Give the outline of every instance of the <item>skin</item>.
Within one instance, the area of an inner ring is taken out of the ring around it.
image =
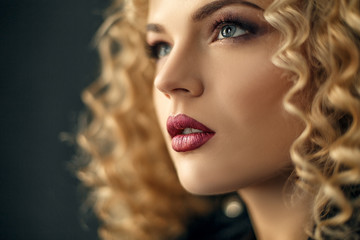
[[[263,11],[271,4],[271,0],[253,0],[245,2],[227,1],[232,3],[207,14],[200,19],[193,19],[202,7],[213,1],[205,0],[151,0],[149,9],[147,41],[149,45],[155,45],[160,42],[165,42],[158,48],[160,56],[156,63],[156,76],[154,82],[154,100],[160,125],[180,180],[185,189],[194,194],[214,194],[234,191],[238,191],[247,204],[258,239],[306,239],[301,223],[305,222],[307,203],[306,198],[287,206],[283,197],[283,187],[287,177],[293,168],[289,154],[290,145],[299,134],[303,127],[299,121],[285,112],[283,105],[283,96],[291,86],[283,71],[272,64],[271,58],[279,44],[279,34],[264,20]],[[181,113],[190,116],[216,132],[215,136],[198,149],[186,152],[175,152],[171,146],[171,139],[166,129],[167,117]],[[230,17],[258,26],[256,31],[245,29],[237,23],[222,23]],[[236,26],[236,35],[224,38],[221,31],[225,25]]]

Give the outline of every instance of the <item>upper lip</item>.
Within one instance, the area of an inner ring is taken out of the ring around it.
[[[213,131],[201,123],[190,117],[184,114],[179,114],[175,116],[170,116],[167,121],[167,130],[170,135],[172,138],[178,135],[182,134],[183,130],[187,128],[191,128],[200,130],[203,132],[210,133],[214,133],[214,131]]]

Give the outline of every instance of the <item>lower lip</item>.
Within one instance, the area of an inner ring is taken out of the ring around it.
[[[201,147],[203,145],[214,136],[215,133],[208,133],[204,132],[202,133],[194,133],[183,135],[176,135],[176,136],[172,138],[172,148],[177,152],[185,152],[194,150]]]

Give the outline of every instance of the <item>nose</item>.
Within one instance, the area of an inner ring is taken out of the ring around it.
[[[157,75],[154,81],[155,88],[162,92],[165,96],[169,98],[181,97],[198,97],[202,95],[204,91],[204,87],[201,75],[200,59],[200,55],[198,51],[190,50],[192,49],[184,47],[178,49],[174,48],[172,50],[166,58],[159,61],[164,61],[164,63],[159,67]]]

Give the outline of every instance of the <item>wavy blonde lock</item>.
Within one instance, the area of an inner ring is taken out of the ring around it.
[[[92,191],[91,198],[96,212],[103,223],[100,234],[103,239],[169,239],[183,232],[187,220],[193,213],[200,214],[206,212],[209,206],[205,200],[187,194],[180,186],[158,127],[152,103],[152,82],[154,75],[154,65],[148,58],[144,47],[147,0],[119,0],[114,2],[99,33],[99,49],[102,65],[101,77],[83,92],[83,99],[93,115],[91,120],[78,135],[78,143],[90,156],[88,164],[78,172],[79,177]],[[359,222],[360,199],[356,193],[360,184],[360,10],[359,0],[275,0],[265,12],[265,19],[282,34],[281,44],[273,59],[274,64],[288,73],[289,78],[294,84],[285,97],[284,104],[286,110],[302,119],[306,128],[292,146],[290,153],[295,166],[295,173],[293,177],[301,188],[313,194],[314,198],[310,234],[316,239],[359,239],[355,232]]]

